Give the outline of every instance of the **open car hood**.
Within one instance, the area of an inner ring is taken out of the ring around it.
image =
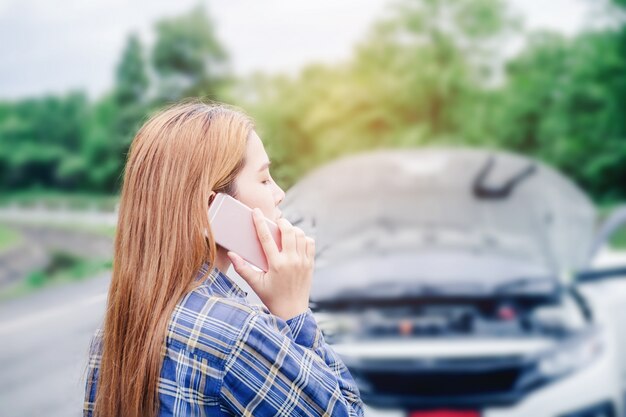
[[[525,157],[499,151],[472,149],[379,150],[348,157],[322,167],[308,175],[288,191],[283,206],[284,216],[315,237],[318,251],[317,265],[323,267],[345,257],[392,253],[397,250],[418,252],[436,249],[491,254],[533,264],[559,277],[585,268],[594,236],[596,212],[589,198],[571,181],[550,167]]]

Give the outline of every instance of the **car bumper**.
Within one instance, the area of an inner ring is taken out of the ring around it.
[[[615,358],[608,351],[604,354],[591,364],[575,373],[532,392],[513,405],[507,406],[493,406],[485,405],[481,411],[481,417],[604,417],[624,417],[623,396],[615,368]],[[410,410],[386,409],[377,408],[366,405],[365,410],[365,417],[406,417]]]

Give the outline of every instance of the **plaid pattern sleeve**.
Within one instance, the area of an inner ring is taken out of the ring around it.
[[[87,372],[84,403],[83,406],[83,417],[91,417],[93,414],[93,410],[95,401],[96,389],[96,385],[98,377],[98,372],[101,358],[102,346],[102,333],[101,329],[98,329],[92,339],[90,344],[89,353],[89,360]]]
[[[363,410],[358,389],[347,368],[335,353],[325,342],[310,310],[285,322],[271,315],[261,313],[253,315],[239,337],[225,366],[221,395],[222,400],[230,411],[236,415],[317,416],[363,416]]]

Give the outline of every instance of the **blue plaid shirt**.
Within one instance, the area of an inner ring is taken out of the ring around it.
[[[163,361],[158,388],[160,404],[159,416],[221,416],[225,415],[286,416],[363,416],[362,404],[358,389],[347,368],[335,352],[326,344],[310,310],[289,320],[285,321],[271,314],[265,307],[249,305],[242,290],[215,267],[200,286],[186,295],[175,308],[168,326]],[[91,342],[83,416],[92,417],[102,346],[102,333],[99,329]],[[209,267],[205,265],[199,273],[204,277]]]

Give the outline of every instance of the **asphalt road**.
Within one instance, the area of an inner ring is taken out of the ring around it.
[[[110,276],[108,273],[89,280],[71,285],[47,289],[31,296],[0,305],[0,392],[0,416],[31,417],[37,416],[62,417],[81,416],[84,388],[84,377],[87,364],[89,342],[94,331],[101,324]]]

